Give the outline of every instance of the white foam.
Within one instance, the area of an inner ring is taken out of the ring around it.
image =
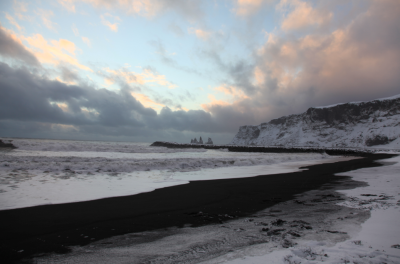
[[[186,152],[204,152],[204,149],[174,149],[163,147],[150,147],[150,143],[126,142],[89,141],[56,140],[42,139],[26,139],[10,138],[8,139],[4,139],[4,141],[10,142],[20,150],[58,152],[99,152],[144,153],[163,153]]]
[[[299,167],[305,166],[320,161],[302,161],[300,162],[290,162],[268,165],[233,167],[224,167],[216,169],[204,169],[196,171],[182,172],[173,172],[164,170],[144,171],[139,171],[127,173],[113,173],[109,174],[99,173],[94,174],[78,173],[62,173],[52,174],[34,170],[27,172],[23,175],[24,180],[11,180],[6,184],[1,185],[0,202],[0,210],[26,207],[39,205],[67,203],[92,200],[110,197],[115,197],[135,194],[152,191],[156,189],[177,185],[186,184],[190,181],[240,178],[299,171]],[[326,162],[333,162],[338,160],[338,157],[324,160]]]
[[[50,141],[54,145],[66,145],[70,151],[65,152],[50,150],[43,150],[39,143],[49,145],[48,141],[28,140],[23,140],[25,146],[33,146],[32,148],[20,149],[0,153],[0,210],[47,204],[54,204],[84,201],[117,196],[131,195],[180,184],[185,184],[190,181],[250,177],[254,176],[297,171],[299,167],[322,161],[331,162],[339,158],[313,153],[286,154],[268,153],[249,153],[229,152],[222,150],[208,150],[203,152],[193,151],[180,152],[176,150],[165,154],[165,148],[151,147],[131,143],[132,149],[141,149],[142,153],[113,152],[109,150],[122,149],[111,145],[109,149],[105,148],[110,142],[97,142]],[[87,144],[91,144],[91,149],[103,149],[105,152],[83,151]],[[79,151],[71,151],[74,144]]]

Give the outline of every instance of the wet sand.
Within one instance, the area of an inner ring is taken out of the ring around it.
[[[2,259],[10,263],[39,254],[52,252],[61,253],[67,253],[70,246],[85,245],[99,240],[129,233],[163,229],[172,227],[197,226],[219,223],[248,216],[282,202],[292,200],[298,194],[328,186],[334,187],[340,185],[350,188],[363,184],[344,176],[335,176],[333,174],[367,167],[382,166],[374,160],[390,158],[394,155],[380,154],[375,154],[364,158],[347,161],[309,166],[308,170],[291,173],[260,176],[249,178],[190,182],[189,184],[170,187],[136,195],[65,204],[39,206],[27,208],[0,211],[0,254]]]

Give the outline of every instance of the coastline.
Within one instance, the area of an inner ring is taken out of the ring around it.
[[[392,158],[380,161],[384,166],[359,169],[338,174],[344,176],[350,176],[353,180],[364,182],[363,186],[336,190],[329,200],[334,202],[324,201],[324,207],[317,208],[319,204],[314,204],[314,209],[303,208],[303,214],[305,210],[309,215],[304,217],[317,227],[314,232],[307,232],[300,237],[290,236],[290,231],[282,235],[281,239],[271,240],[266,243],[242,248],[201,263],[215,264],[216,263],[234,264],[295,263],[367,263],[372,264],[389,263],[396,264],[400,262],[400,225],[398,220],[400,216],[400,180],[399,176],[400,168],[400,155]],[[317,190],[304,193],[299,198],[304,199],[314,195],[319,200],[327,194],[320,195]],[[293,246],[286,247],[284,241],[292,239]],[[302,209],[292,207],[292,216]],[[320,214],[322,212],[328,212],[333,209],[335,213]],[[346,198],[341,201],[338,197]],[[282,204],[280,208],[285,208]]]
[[[176,227],[190,226],[195,227],[223,223],[232,219],[239,219],[253,214],[282,202],[293,200],[295,195],[320,188],[327,185],[334,186],[346,184],[353,187],[362,184],[351,180],[345,176],[337,176],[333,174],[361,168],[379,166],[374,160],[389,158],[395,155],[381,154],[376,154],[364,158],[335,163],[307,166],[308,170],[298,172],[246,178],[190,182],[189,184],[170,187],[132,196],[109,198],[92,201],[57,205],[49,205],[10,210],[0,211],[1,231],[3,235],[1,239],[1,256],[10,262],[19,260],[43,253],[69,253],[69,247],[79,245],[81,246],[118,235]]]
[[[325,153],[332,156],[334,155],[347,156],[359,156],[364,157],[380,151],[379,149],[374,149],[339,147],[322,147],[302,146],[291,146],[287,147],[283,146],[269,146],[247,145],[220,145],[206,144],[190,143],[190,144],[171,142],[156,141],[151,144],[151,146],[156,147],[176,148],[181,149],[189,148],[206,149],[227,149],[231,152],[244,152],[277,153]]]

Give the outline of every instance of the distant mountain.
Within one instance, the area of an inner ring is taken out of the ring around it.
[[[364,102],[355,102],[339,104],[322,107],[315,107],[309,108],[306,112],[299,114],[284,116],[256,126],[241,126],[230,144],[241,145],[286,146],[340,147],[380,147],[390,149],[400,149],[400,94],[396,96]]]

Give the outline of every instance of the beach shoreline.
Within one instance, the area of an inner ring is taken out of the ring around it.
[[[363,158],[340,162],[307,166],[308,170],[298,172],[234,179],[190,182],[189,184],[175,186],[156,190],[152,192],[129,196],[108,198],[92,201],[64,204],[39,206],[17,209],[0,211],[1,231],[3,235],[0,242],[2,259],[12,262],[17,262],[45,253],[68,253],[71,246],[81,246],[112,237],[132,233],[178,227],[195,227],[213,224],[221,224],[232,219],[240,219],[283,202],[294,200],[296,195],[309,191],[323,188],[333,188],[340,185],[340,188],[352,188],[365,184],[351,180],[348,176],[335,176],[335,174],[367,167],[382,166],[374,161],[395,156],[388,154],[373,154]]]

